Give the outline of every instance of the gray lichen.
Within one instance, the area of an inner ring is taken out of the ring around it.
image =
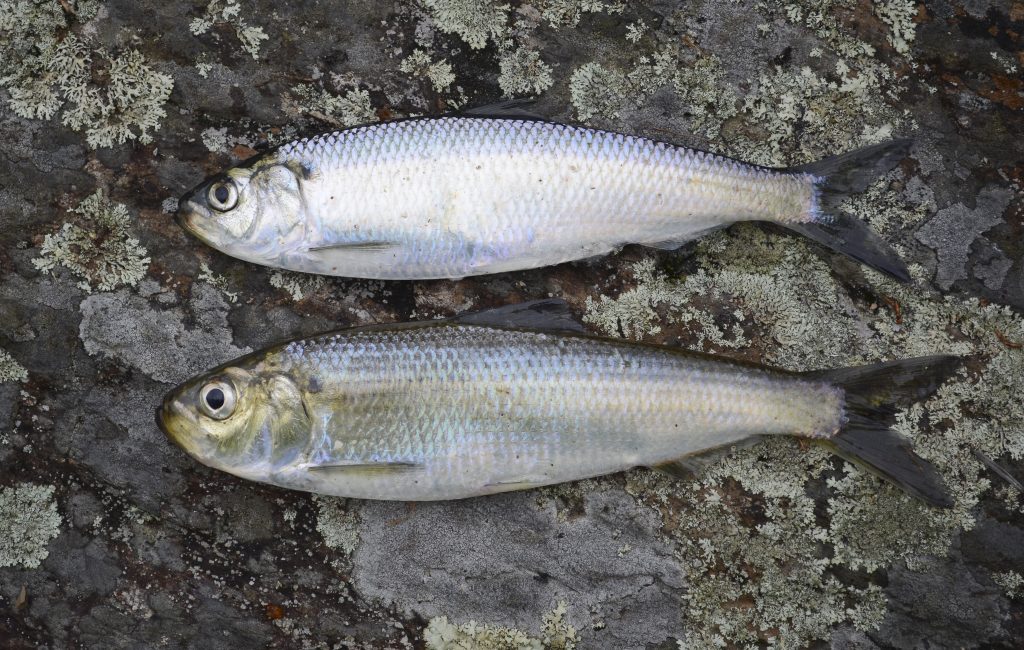
[[[499,85],[504,95],[511,96],[526,94],[540,94],[549,88],[553,82],[552,75],[552,68],[542,60],[539,52],[525,49],[503,51],[500,60],[500,74],[498,80]]]
[[[448,89],[455,81],[455,76],[451,64],[444,60],[433,61],[430,53],[422,49],[417,49],[402,61],[399,67],[401,71],[414,77],[428,80],[436,92],[442,92]]]
[[[451,624],[446,617],[438,617],[431,620],[424,632],[424,639],[429,650],[574,650],[579,642],[575,628],[565,621],[566,607],[565,602],[559,602],[552,611],[544,616],[542,634],[538,637],[532,637],[527,633],[513,628],[470,621],[460,625]]]
[[[490,0],[423,0],[423,5],[429,12],[436,26],[443,32],[457,34],[472,49],[482,49],[490,39],[497,38],[504,32],[510,8],[509,4],[498,4]]]
[[[973,209],[959,203],[939,210],[932,219],[917,231],[916,238],[937,251],[938,263],[935,282],[944,289],[949,289],[956,281],[967,277],[966,268],[971,245],[982,233],[1002,221],[1002,213],[1013,199],[1013,192],[1005,188],[992,186],[982,190]]]
[[[291,96],[285,107],[287,111],[311,116],[339,127],[349,127],[378,121],[371,104],[369,92],[363,89],[351,88],[340,94],[333,93],[322,87],[310,84],[303,84],[291,88]]]
[[[46,545],[59,534],[62,520],[53,497],[55,487],[24,483],[0,489],[0,567],[21,565],[27,568],[36,568],[50,554]]]
[[[323,537],[325,544],[346,554],[350,554],[354,552],[359,543],[358,515],[346,506],[346,500],[337,498],[315,495],[314,500],[318,508],[316,529]]]
[[[102,355],[134,367],[156,380],[166,383],[177,383],[220,363],[242,355],[251,349],[233,346],[227,322],[228,306],[217,289],[204,283],[196,283],[190,307],[194,315],[195,327],[186,328],[181,310],[153,310],[145,299],[124,289],[115,293],[90,296],[80,306],[82,318],[79,334],[87,352],[92,355]]]
[[[130,234],[131,220],[126,206],[110,201],[100,189],[71,210],[81,218],[64,224],[58,232],[46,235],[38,256],[32,262],[40,271],[51,271],[62,265],[83,280],[78,285],[84,290],[110,291],[124,285],[133,286],[144,277],[150,263],[146,249]]]
[[[202,16],[193,19],[190,25],[191,32],[197,36],[207,33],[217,23],[226,23],[232,27],[244,50],[255,60],[257,60],[262,42],[270,38],[262,28],[249,25],[241,15],[243,6],[236,0],[211,0]]]
[[[28,378],[28,374],[26,369],[19,363],[5,350],[0,349],[0,383],[17,382],[25,382]]]
[[[3,0],[0,4],[0,87],[7,87],[10,94],[9,104],[14,112],[26,118],[49,119],[62,110],[62,123],[85,134],[90,147],[107,147],[135,139],[148,144],[165,114],[164,106],[174,85],[170,76],[154,71],[139,52],[131,49],[116,55],[103,48],[92,47],[78,35],[70,31],[67,14],[59,3]],[[85,21],[96,14],[99,3],[86,0],[66,3],[74,10],[77,22]]]

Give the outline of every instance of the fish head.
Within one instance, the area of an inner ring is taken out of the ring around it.
[[[275,474],[299,458],[309,445],[311,425],[301,390],[287,374],[266,366],[264,362],[248,363],[244,357],[239,363],[223,366],[183,383],[168,393],[157,413],[157,423],[168,437],[190,455],[203,464],[251,480],[272,482]]]
[[[274,152],[254,158],[205,181],[180,198],[176,219],[184,229],[208,245],[230,256],[263,265],[278,265],[279,260],[303,238],[306,221],[305,206],[302,196],[302,181],[308,174],[301,165],[286,160]]]

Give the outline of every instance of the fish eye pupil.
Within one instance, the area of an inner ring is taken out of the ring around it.
[[[221,408],[225,402],[225,396],[223,391],[219,388],[213,388],[208,391],[205,397],[205,401],[210,408],[215,411]]]
[[[229,192],[228,188],[224,185],[220,185],[215,188],[214,194],[217,201],[223,204],[227,202],[229,198]]]

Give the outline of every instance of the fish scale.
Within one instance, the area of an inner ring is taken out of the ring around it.
[[[268,352],[261,365],[278,368],[300,386],[315,378],[320,390],[303,397],[314,424],[305,449],[289,466],[275,468],[275,482],[297,488],[358,497],[404,499],[456,498],[599,475],[638,465],[656,465],[702,449],[735,442],[755,433],[795,433],[827,436],[838,428],[842,410],[841,393],[826,383],[662,349],[587,337],[447,323],[394,329],[355,331],[297,341]],[[416,470],[379,473],[316,469],[384,461],[413,464]]]
[[[271,155],[277,164],[297,164],[310,172],[301,185],[304,209],[301,237],[286,244],[275,264],[298,271],[391,279],[456,277],[547,265],[608,252],[628,243],[682,242],[703,231],[745,218],[795,224],[815,219],[815,176],[762,168],[644,138],[536,120],[444,117],[405,120],[350,129],[285,144]],[[368,242],[379,244],[376,248],[358,248]]]

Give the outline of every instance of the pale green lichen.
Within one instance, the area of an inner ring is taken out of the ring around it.
[[[541,11],[542,17],[555,27],[576,27],[586,13],[601,13],[618,14],[623,12],[627,6],[625,2],[617,0],[541,0],[536,4]]]
[[[916,37],[916,26],[914,19],[918,11],[917,4],[911,0],[874,0],[873,5],[874,12],[890,29],[888,40],[896,51],[905,55],[909,53],[911,45]]]
[[[579,641],[576,629],[565,620],[567,607],[565,602],[559,602],[553,610],[544,616],[541,634],[536,637],[514,628],[479,623],[472,621],[459,625],[453,624],[444,616],[432,619],[424,631],[424,640],[429,650],[575,650]]]
[[[542,60],[539,52],[525,49],[503,51],[499,60],[500,70],[498,82],[504,96],[511,96],[525,94],[540,94],[549,88],[553,83],[552,68]]]
[[[23,483],[16,486],[0,488],[0,567],[21,566],[35,569],[49,554],[47,547],[50,541],[59,534],[62,520],[53,497],[55,487]]]
[[[255,60],[257,60],[262,42],[270,38],[262,28],[249,25],[241,16],[242,7],[237,0],[211,0],[202,16],[195,18],[190,24],[190,31],[197,36],[207,33],[216,23],[226,23],[232,27],[244,50]]]
[[[109,291],[124,285],[133,286],[143,278],[150,263],[146,249],[130,234],[131,220],[125,205],[109,201],[101,190],[97,190],[71,211],[80,217],[65,224],[55,233],[46,235],[38,257],[33,260],[34,267],[42,271],[51,271],[61,265],[82,279],[78,286],[87,291]]]
[[[10,95],[9,104],[15,113],[25,118],[50,119],[62,111],[62,122],[74,130],[84,132],[90,147],[108,147],[134,139],[148,144],[165,114],[164,106],[174,85],[171,77],[153,70],[139,52],[132,50],[117,54],[90,45],[70,30],[67,15],[59,3],[0,0],[0,87],[6,87]],[[68,6],[75,11],[76,21],[83,22],[96,14],[98,2],[69,2]]]
[[[569,82],[570,99],[579,119],[584,121],[596,116],[608,119],[616,119],[625,106],[627,98],[626,78],[619,72],[595,62],[589,62],[574,70]]]
[[[444,60],[434,61],[428,51],[421,49],[417,49],[402,61],[399,67],[401,71],[414,77],[428,80],[432,85],[435,91],[442,92],[454,83],[455,77],[451,64]]]
[[[297,273],[288,271],[276,271],[271,274],[269,281],[270,285],[288,293],[294,301],[299,301],[315,293],[327,285],[327,281],[321,276]]]
[[[19,382],[25,382],[28,378],[28,373],[26,369],[5,350],[0,349],[0,383]]]
[[[486,46],[489,39],[497,39],[504,31],[510,8],[509,4],[498,4],[489,0],[423,0],[423,6],[427,9],[437,28],[446,33],[455,33],[472,49],[481,49]]]
[[[346,507],[348,501],[344,499],[315,495],[314,501],[318,509],[318,514],[316,527],[328,547],[341,551],[347,555],[352,554],[358,546],[360,540],[358,527],[359,523],[358,515]]]
[[[200,137],[205,147],[210,151],[216,153],[227,153],[230,149],[226,127],[217,128],[215,127],[209,127],[201,132]]]
[[[802,647],[816,639],[826,639],[834,626],[847,622],[862,630],[877,627],[885,614],[885,597],[878,586],[852,587],[836,579],[831,570],[876,571],[901,560],[914,569],[922,556],[945,554],[956,532],[973,527],[975,505],[990,485],[974,449],[992,457],[1024,458],[1024,399],[1015,385],[1024,373],[1024,351],[1000,341],[1024,341],[1024,319],[1008,308],[936,294],[920,284],[924,269],[911,267],[917,282],[906,286],[865,270],[879,298],[875,304],[850,298],[806,241],[741,227],[706,239],[697,246],[697,273],[674,279],[644,260],[632,269],[640,285],[615,298],[588,301],[587,320],[604,330],[643,338],[658,330],[657,323],[683,320],[687,304],[714,305],[715,323],[741,309],[765,360],[792,369],[815,369],[937,353],[973,355],[985,361],[981,372],[961,372],[930,399],[899,414],[895,428],[914,441],[917,451],[936,464],[957,504],[950,510],[930,508],[872,476],[846,464],[838,476],[831,475],[836,461],[820,447],[804,448],[786,438],[776,438],[720,461],[695,482],[666,486],[663,479],[646,473],[630,478],[630,490],[640,498],[655,501],[676,527],[672,532],[691,587],[686,600],[687,643],[692,646],[769,643],[776,647]],[[808,485],[812,480],[827,486],[826,516],[822,518]],[[911,205],[888,215],[895,224],[919,218]],[[1019,496],[1011,489],[1001,496],[1011,506]]]
[[[340,127],[349,127],[378,121],[370,101],[369,91],[355,88],[346,90],[343,94],[335,94],[321,87],[308,84],[295,86],[291,90],[291,105],[296,113],[304,113]]]
[[[233,304],[237,302],[238,298],[238,292],[229,290],[229,280],[223,276],[219,276],[212,271],[207,263],[204,261],[200,263],[200,272],[197,277],[197,280],[203,281],[220,290],[228,302]]]
[[[992,574],[993,580],[1001,587],[1008,598],[1015,599],[1024,594],[1024,576],[1015,571],[1006,571]]]
[[[782,166],[826,156],[858,146],[875,143],[888,139],[909,121],[902,114],[888,107],[883,101],[880,76],[885,73],[862,68],[855,77],[847,67],[839,63],[834,81],[821,77],[806,66],[794,71],[778,67],[760,75],[756,89],[745,98],[742,112],[752,126],[765,133],[767,142],[742,140],[733,147],[733,151],[745,160],[771,166]]]

